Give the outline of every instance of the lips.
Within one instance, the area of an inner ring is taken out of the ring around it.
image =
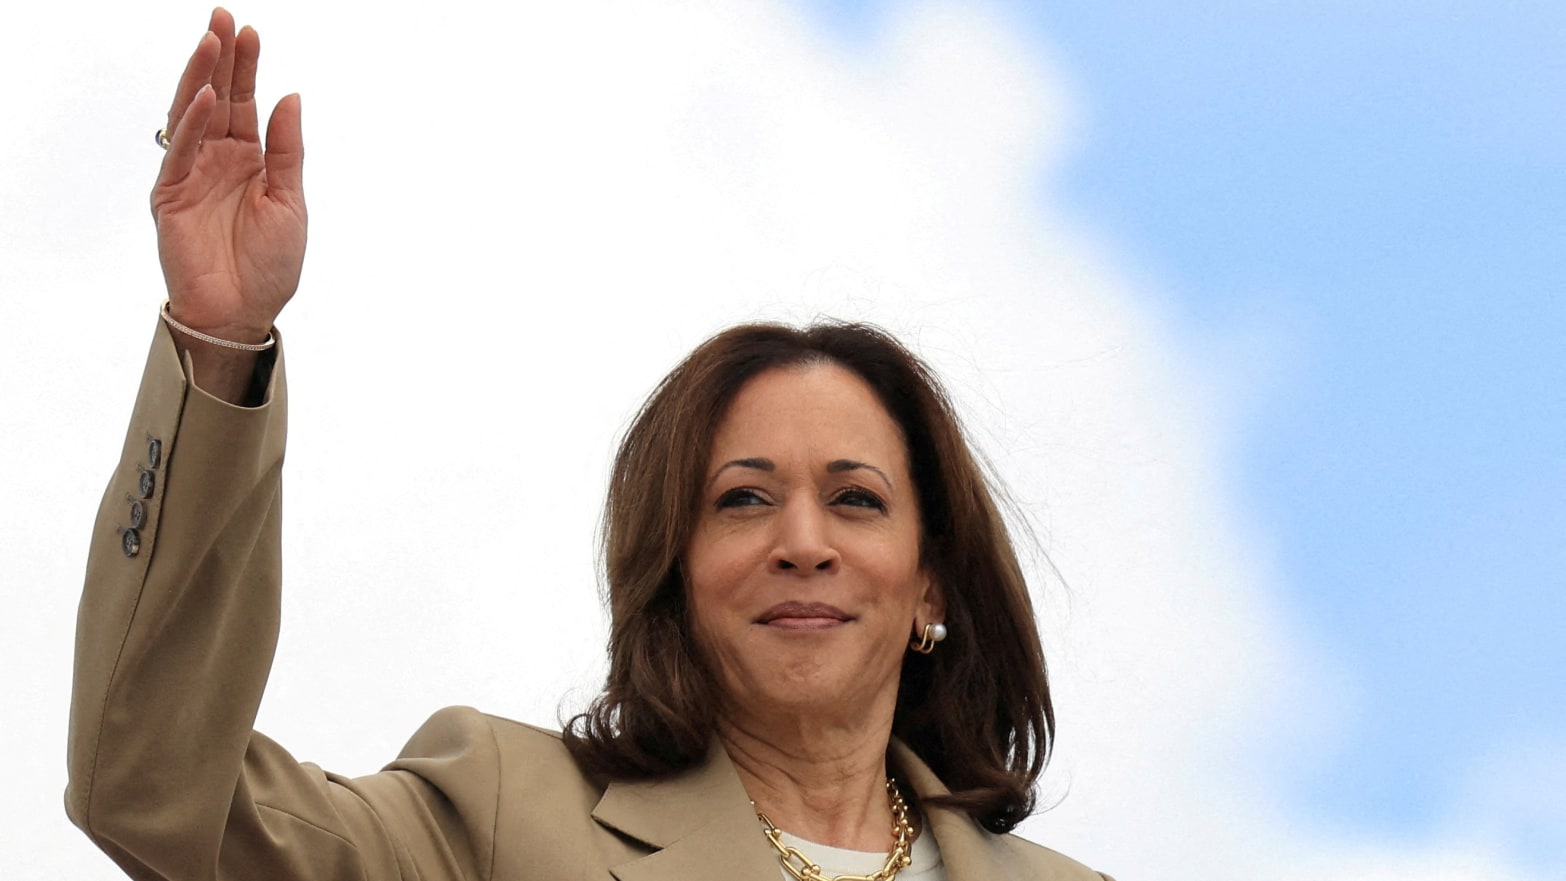
[[[820,603],[784,602],[771,607],[759,616],[756,623],[786,627],[799,627],[828,626],[853,620],[847,613],[832,605]]]

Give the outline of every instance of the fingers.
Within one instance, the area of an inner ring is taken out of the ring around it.
[[[302,138],[300,97],[296,92],[281,99],[269,119],[264,158],[268,190],[273,198],[303,204],[302,168],[304,153]]]
[[[208,29],[218,37],[220,44],[220,52],[210,80],[217,99],[213,115],[208,124],[206,135],[211,138],[221,138],[228,135],[230,123],[230,101],[235,60],[235,41],[234,18],[224,9],[220,7],[213,10]]]
[[[204,34],[190,58],[177,86],[175,96],[168,115],[166,132],[172,137],[193,98],[201,88],[211,82],[213,71],[217,63],[221,48],[219,39],[210,31]]]
[[[260,45],[259,36],[253,28],[247,26],[240,30],[235,39],[231,89],[229,95],[229,111],[228,132],[230,136],[244,140],[258,141],[258,119],[255,101],[255,85]]]
[[[204,133],[208,128],[216,103],[213,90],[209,83],[200,87],[189,103],[180,122],[173,131],[172,142],[167,150],[159,177],[159,184],[172,183],[183,179],[193,168],[200,149]]]

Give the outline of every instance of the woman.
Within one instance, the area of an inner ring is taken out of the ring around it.
[[[273,321],[296,289],[306,241],[299,98],[285,97],[271,115],[263,153],[253,97],[259,38],[218,9],[183,74],[160,142],[168,149],[152,199],[168,295],[119,468],[100,508],[79,623],[67,807],[72,819],[134,878],[382,879],[661,878],[1105,878],[1056,853],[1005,834],[1028,813],[1054,722],[1027,591],[985,482],[934,379],[889,336],[861,325],[740,326],[705,342],[657,388],[625,437],[614,466],[606,515],[606,570],[613,616],[609,683],[594,705],[557,734],[455,707],[435,714],[384,772],[350,781],[302,764],[251,728],[275,647],[279,586],[279,502],[287,390]]]

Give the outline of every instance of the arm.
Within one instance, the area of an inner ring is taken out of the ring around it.
[[[119,466],[106,491],[94,529],[84,593],[80,604],[70,726],[67,810],[74,822],[136,877],[209,878],[276,642],[280,551],[280,471],[286,422],[286,390],[280,370],[265,390],[263,406],[246,409],[219,400],[192,386],[167,327],[158,327]]]
[[[136,879],[474,879],[463,826],[438,786],[411,772],[391,772],[356,781],[329,777],[251,730],[277,638],[280,578],[280,474],[286,425],[286,392],[280,352],[239,352],[198,342],[159,323],[122,455],[97,517],[79,616],[70,726],[67,812],[101,848]],[[151,198],[172,316],[202,333],[238,342],[259,343],[298,284],[305,234],[298,99],[285,97],[271,118],[265,153],[259,143],[253,96],[258,37],[219,9],[187,65],[168,119],[172,139]]]
[[[252,730],[277,638],[280,594],[280,502],[287,391],[280,353],[262,355],[255,377],[257,407],[238,407],[208,394],[190,381],[192,359],[177,352],[171,330],[159,323],[121,457],[97,516],[79,615],[70,725],[67,813],[100,847],[136,879],[266,879],[270,881],[334,881],[338,879],[482,879],[482,860],[469,842],[488,841],[498,764],[487,729],[446,724],[424,732],[401,769],[351,781],[297,762],[281,747]]]

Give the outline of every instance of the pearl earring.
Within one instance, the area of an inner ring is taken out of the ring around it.
[[[925,625],[921,634],[910,640],[910,648],[922,654],[930,654],[934,649],[935,644],[945,640],[948,635],[948,627],[942,622],[933,622]]]

